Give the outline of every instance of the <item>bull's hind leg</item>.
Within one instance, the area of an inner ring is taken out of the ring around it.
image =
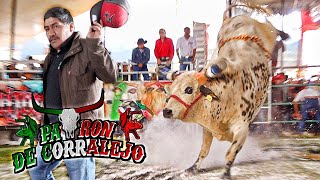
[[[248,125],[246,124],[238,124],[233,130],[233,139],[232,144],[230,148],[227,152],[226,157],[227,163],[225,169],[225,171],[222,177],[224,179],[231,179],[230,169],[239,151],[241,150],[246,139],[249,131]]]
[[[203,129],[203,140],[201,150],[199,154],[198,158],[194,164],[191,167],[186,170],[188,172],[192,172],[192,173],[199,169],[202,162],[204,158],[208,155],[212,142],[213,138],[212,133],[204,128]]]

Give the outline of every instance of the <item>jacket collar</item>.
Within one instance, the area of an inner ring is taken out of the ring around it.
[[[73,39],[71,40],[70,41],[71,46],[64,57],[64,59],[65,59],[82,51],[82,47],[80,43],[80,33],[78,32],[74,32],[72,36],[73,36]],[[46,64],[45,62],[44,69],[44,74],[45,74],[48,68],[48,67],[51,63],[53,59],[53,55],[54,55],[52,50],[53,48],[50,51],[49,55],[47,56],[48,60]]]
[[[65,59],[78,53],[82,51],[82,47],[80,43],[80,36],[81,36],[79,32],[75,32],[74,34],[74,38],[72,42],[72,44],[69,50],[65,56],[64,59]]]
[[[68,39],[63,42],[61,46],[61,50],[60,52],[64,53],[68,52],[71,47],[72,44],[76,34],[76,32],[74,32]],[[57,50],[55,49],[50,45],[50,54],[54,55],[58,54]]]

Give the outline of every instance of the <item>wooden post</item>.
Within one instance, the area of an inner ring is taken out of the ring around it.
[[[12,0],[11,9],[11,17],[10,34],[10,43],[9,47],[10,53],[10,60],[13,60],[14,51],[15,39],[15,28],[16,12],[17,4],[17,0]]]

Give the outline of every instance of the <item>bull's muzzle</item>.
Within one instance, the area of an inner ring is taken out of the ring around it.
[[[163,116],[166,118],[172,118],[173,117],[173,113],[171,109],[166,108],[164,109],[163,110]]]

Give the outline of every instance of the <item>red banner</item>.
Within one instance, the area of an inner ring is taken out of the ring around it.
[[[302,35],[305,31],[312,30],[316,30],[318,26],[317,23],[316,23],[313,21],[311,16],[310,15],[310,11],[304,10],[301,11],[302,28]]]
[[[13,126],[20,125],[20,123],[15,122],[15,119],[23,119],[24,115],[28,115],[34,119],[38,121],[40,121],[42,116],[41,114],[37,112],[32,108],[31,95],[32,92],[20,90],[18,90],[12,87],[8,86],[3,89],[1,89],[0,94],[0,126]],[[37,100],[39,104],[43,103],[43,95],[38,93],[33,93],[35,96],[36,102]]]

